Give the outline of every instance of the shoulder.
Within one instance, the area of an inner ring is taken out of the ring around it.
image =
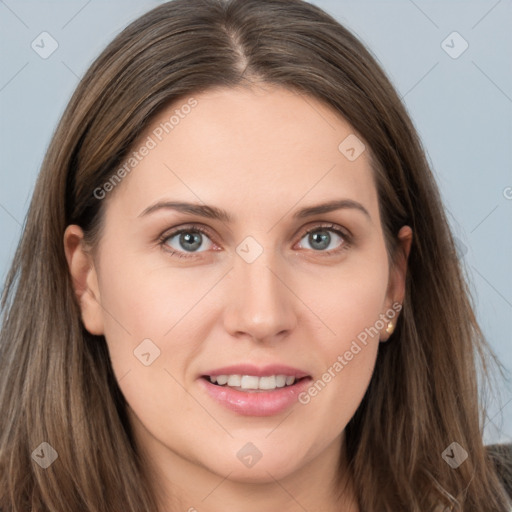
[[[488,454],[493,463],[502,482],[509,496],[512,498],[512,444],[494,444],[492,445],[487,445],[486,448]]]

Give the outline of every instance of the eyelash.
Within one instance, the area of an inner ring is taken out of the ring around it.
[[[171,238],[184,232],[198,232],[207,236],[211,239],[213,238],[208,230],[200,225],[191,224],[177,230],[169,232],[164,232],[158,239],[158,244],[173,257],[186,258],[194,258],[200,253],[186,253],[170,249],[166,243]],[[322,229],[334,232],[343,239],[342,245],[337,249],[326,251],[313,251],[319,253],[323,253],[330,257],[338,254],[351,247],[352,238],[350,234],[337,225],[330,223],[316,225],[301,234],[300,239],[309,234],[322,230]]]

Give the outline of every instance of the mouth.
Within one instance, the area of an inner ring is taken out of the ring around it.
[[[304,371],[282,365],[272,365],[264,367],[259,367],[248,364],[241,364],[208,371],[198,379],[204,391],[208,397],[221,406],[239,415],[248,416],[273,416],[284,412],[296,403],[301,393],[305,391],[312,381],[312,377]]]
[[[262,376],[235,374],[221,374],[219,375],[206,375],[202,376],[203,379],[212,384],[219,387],[229,388],[237,391],[251,393],[265,392],[274,391],[278,389],[287,388],[291,387],[305,379],[309,379],[309,376],[297,377],[290,375],[278,374],[274,375]]]

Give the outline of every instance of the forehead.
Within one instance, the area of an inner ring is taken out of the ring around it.
[[[300,201],[308,205],[318,200],[349,198],[365,203],[368,210],[376,209],[377,201],[368,152],[348,122],[329,106],[313,97],[278,87],[266,85],[252,88],[220,88],[182,98],[167,107],[155,117],[134,146],[126,162],[129,172],[117,188],[115,201],[121,202],[125,214],[131,217],[141,212],[150,202],[165,198],[208,203],[241,213],[235,217],[266,212],[273,218]]]

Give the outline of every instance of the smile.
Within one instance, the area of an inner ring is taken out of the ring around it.
[[[258,377],[259,376],[234,374],[232,375],[226,375],[208,376],[210,382],[219,386],[226,386],[241,391],[255,392],[264,390],[266,391],[293,385],[296,380],[294,376],[278,375],[274,375]]]

